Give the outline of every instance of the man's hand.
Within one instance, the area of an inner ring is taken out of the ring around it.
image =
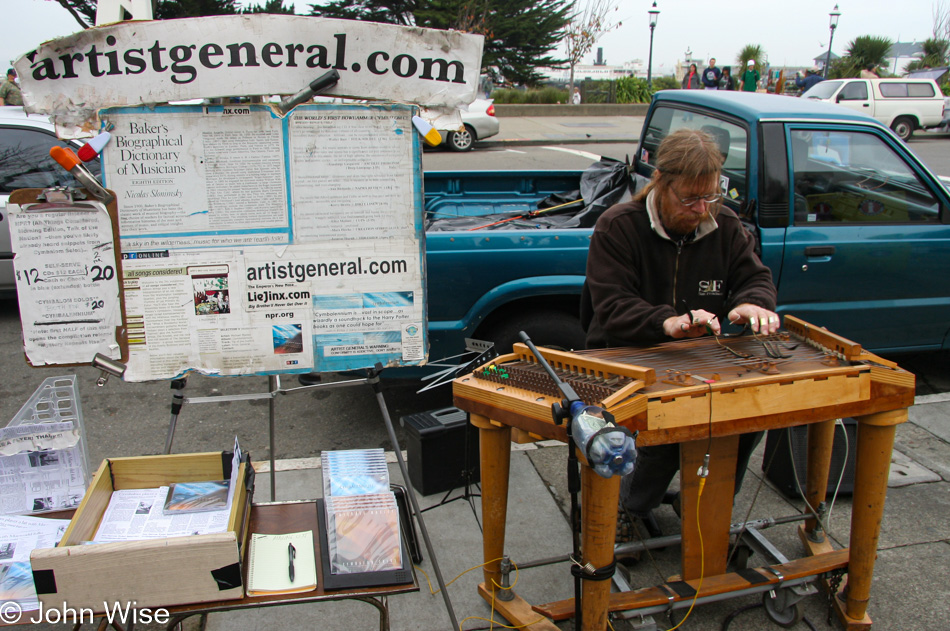
[[[671,317],[665,320],[663,325],[664,333],[668,336],[677,339],[689,337],[699,337],[707,332],[707,326],[717,336],[722,330],[716,315],[704,310],[693,310],[684,315]]]
[[[752,304],[745,303],[734,308],[728,315],[729,321],[735,324],[744,324],[748,323],[754,332],[759,332],[763,334],[770,334],[775,332],[780,328],[781,322],[779,316],[774,312]]]

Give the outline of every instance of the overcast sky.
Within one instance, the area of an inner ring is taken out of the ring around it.
[[[827,0],[656,0],[660,14],[654,36],[654,74],[670,74],[677,60],[682,59],[689,48],[696,58],[718,57],[718,66],[735,64],[735,57],[745,44],[760,44],[772,65],[808,66],[813,58],[827,51],[829,36],[829,15],[836,2]],[[950,0],[849,0],[838,3],[841,15],[834,39],[833,52],[842,55],[851,40],[860,35],[886,36],[893,41],[921,41],[932,34],[934,6],[940,3],[950,11]],[[57,3],[50,0],[1,0],[5,27],[0,42],[0,59],[7,64],[44,41],[73,33],[80,28],[72,16]],[[648,13],[653,0],[618,0],[620,9],[614,13],[623,25],[601,38],[585,62],[593,62],[597,46],[602,47],[606,61],[613,65],[636,59],[647,60],[649,49]],[[295,0],[302,12],[318,0]]]

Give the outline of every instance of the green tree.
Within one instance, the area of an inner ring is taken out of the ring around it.
[[[560,65],[565,61],[551,55],[563,37],[571,17],[572,1],[567,0],[329,0],[323,5],[310,5],[312,15],[442,29],[456,29],[485,35],[482,64],[483,71],[491,75],[496,82],[501,79],[517,84],[534,85],[542,79],[537,67]]]
[[[835,78],[857,77],[862,69],[872,65],[876,68],[884,65],[893,42],[888,37],[864,35],[856,38],[849,43],[845,55],[832,65],[829,77]]]
[[[283,7],[284,0],[266,0],[263,5],[257,4],[249,6],[243,9],[242,13],[249,14],[259,14],[261,13],[295,15],[294,6]]]
[[[617,7],[612,0],[587,0],[585,7],[573,16],[566,28],[564,40],[567,52],[567,62],[570,68],[570,75],[568,89],[568,94],[573,94],[575,72],[575,68],[581,61],[585,55],[589,53],[596,42],[602,35],[621,25],[620,21],[612,22],[609,15],[610,11],[617,12]]]
[[[240,13],[240,6],[237,0],[159,0],[154,6],[153,14],[155,19],[170,19],[219,15],[228,15]]]
[[[385,23],[407,26],[415,25],[414,14],[420,8],[418,0],[332,0],[322,5],[318,4],[309,5],[311,10],[310,15]]]
[[[745,71],[748,60],[754,60],[756,69],[761,73],[765,70],[764,66],[765,52],[761,45],[755,44],[746,44],[740,51],[736,59],[736,61],[740,69],[737,73],[737,79],[740,74]]]
[[[241,12],[237,0],[153,0],[153,19],[166,19],[188,17],[197,17],[209,15],[235,14]],[[83,28],[89,28],[95,24],[98,0],[55,0],[69,12]]]
[[[97,0],[56,0],[62,7],[68,11],[79,24],[84,28],[88,28],[94,25],[97,6]]]
[[[950,41],[932,37],[922,42],[922,47],[923,57],[917,60],[910,62],[906,67],[906,71],[909,72],[925,68],[934,68],[946,66],[950,57]]]

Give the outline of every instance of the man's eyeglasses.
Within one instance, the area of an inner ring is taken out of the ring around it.
[[[714,193],[701,196],[695,196],[684,198],[679,197],[674,188],[673,190],[682,205],[690,207],[701,201],[711,204],[720,201],[723,196],[721,193]]]

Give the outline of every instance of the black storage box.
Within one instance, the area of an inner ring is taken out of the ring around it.
[[[807,446],[807,425],[768,431],[762,467],[767,479],[777,486],[780,491],[790,498],[800,498],[801,494],[794,478],[796,472],[802,493],[806,488]],[[837,494],[853,494],[857,423],[854,418],[845,418],[843,422],[847,437],[847,448],[844,433],[840,427],[835,428],[827,491],[829,499],[834,492],[841,476],[841,484]],[[791,454],[794,454],[794,470],[792,465]],[[842,478],[842,466],[845,472]]]
[[[400,417],[400,423],[407,431],[407,466],[412,486],[424,496],[445,491],[479,481],[479,453],[477,429],[469,424],[467,413],[454,406]]]

